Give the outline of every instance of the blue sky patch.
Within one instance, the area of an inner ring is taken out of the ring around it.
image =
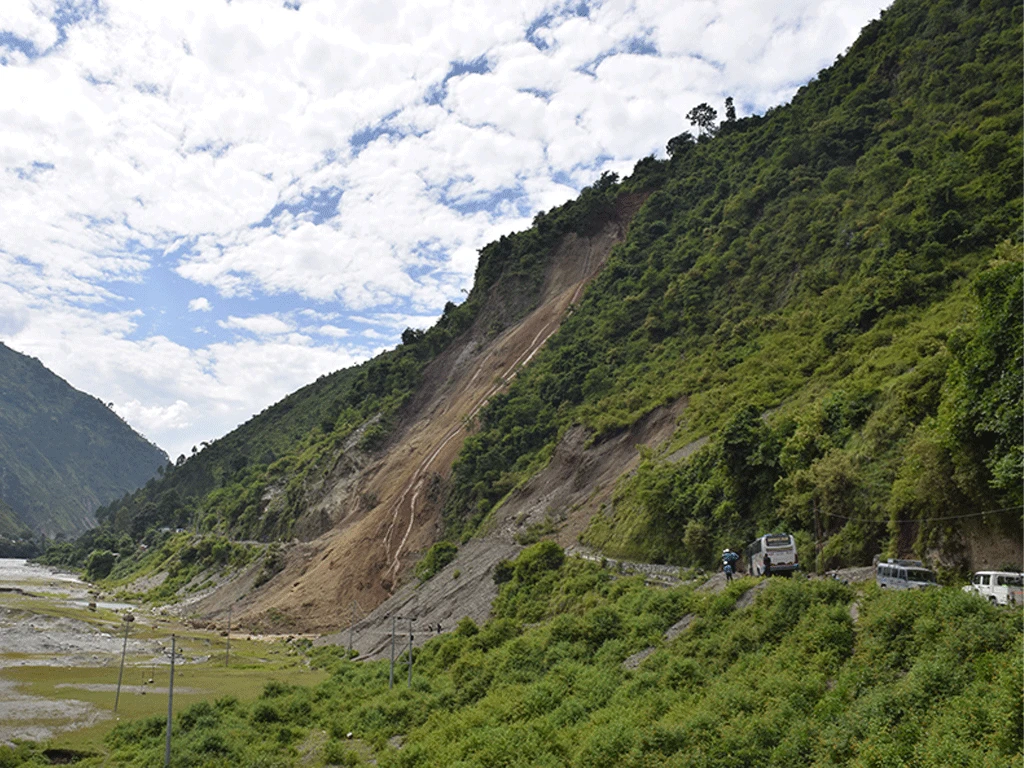
[[[349,140],[349,144],[353,155],[358,156],[363,149],[377,139],[383,136],[388,136],[400,139],[405,133],[389,123],[397,116],[399,112],[392,112],[375,125],[367,127],[355,132]]]
[[[338,205],[345,191],[337,186],[326,189],[315,189],[305,194],[300,200],[293,202],[278,202],[260,222],[250,225],[251,229],[271,227],[282,213],[287,212],[298,218],[306,218],[314,224],[319,225],[338,215]]]
[[[424,99],[425,103],[436,106],[442,104],[448,94],[448,83],[451,79],[468,74],[485,74],[491,70],[485,55],[468,62],[460,61],[451,62],[448,71],[440,83],[433,85],[428,89]]]
[[[501,188],[477,195],[453,197],[448,195],[447,189],[442,191],[439,201],[447,207],[458,212],[463,215],[470,215],[481,212],[494,213],[501,205],[511,203],[516,204],[521,200],[528,205],[527,193],[521,184],[511,188]],[[516,205],[517,210],[521,210],[521,206]]]
[[[10,62],[8,51],[13,50],[20,52],[30,59],[38,58],[41,54],[37,50],[35,45],[30,41],[19,37],[8,31],[0,30],[0,65],[7,66]]]

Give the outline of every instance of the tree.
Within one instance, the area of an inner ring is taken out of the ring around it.
[[[717,118],[717,111],[706,103],[701,103],[692,109],[687,113],[686,117],[692,124],[698,126],[699,137],[703,137],[704,133],[713,134],[714,123]]]
[[[109,575],[116,561],[117,556],[112,552],[108,550],[93,550],[85,561],[85,574],[88,579],[94,581],[104,578]]]
[[[681,156],[686,150],[692,147],[695,143],[694,137],[689,132],[685,132],[670,139],[666,146],[666,151],[669,157]]]
[[[732,95],[725,98],[725,119],[730,122],[735,121],[736,119],[736,112]]]
[[[973,476],[981,479],[986,473],[988,486],[1004,493],[1001,502],[1006,506],[1019,506],[1024,500],[1022,481],[1024,461],[1024,400],[1021,393],[1020,372],[1024,366],[1024,334],[1019,317],[1024,294],[1021,278],[1022,257],[1018,246],[1005,243],[996,248],[996,259],[973,279],[973,286],[980,315],[975,329],[954,331],[947,343],[953,358],[948,374],[941,412],[951,438],[957,474],[964,481]]]
[[[595,192],[604,192],[614,187],[619,182],[619,176],[617,173],[610,171],[605,171],[598,180],[592,185]]]
[[[404,345],[412,345],[420,341],[424,337],[425,332],[419,329],[407,328],[402,334],[401,338]]]

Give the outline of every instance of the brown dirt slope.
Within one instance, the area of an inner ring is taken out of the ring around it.
[[[523,547],[517,540],[536,523],[546,523],[558,528],[557,538],[565,544],[571,543],[591,515],[610,503],[614,483],[620,476],[633,470],[639,460],[637,445],[655,445],[671,437],[682,403],[658,409],[628,430],[597,445],[587,447],[589,434],[579,426],[568,431],[548,465],[495,511],[484,535],[461,546],[456,559],[424,584],[408,583],[366,616],[356,611],[354,627],[322,638],[321,643],[351,644],[363,658],[384,658],[390,654],[391,616],[400,616],[398,650],[408,643],[408,620],[413,619],[414,644],[418,646],[436,633],[438,625],[447,633],[465,616],[480,624],[489,617],[491,603],[498,592],[492,575],[497,562],[515,557]]]
[[[504,389],[558,328],[567,311],[604,264],[613,246],[620,240],[643,199],[636,197],[620,201],[616,216],[590,236],[568,235],[551,257],[536,308],[495,336],[494,332],[507,318],[508,288],[497,284],[474,326],[428,367],[421,391],[408,406],[388,447],[373,461],[354,460],[346,453],[328,473],[327,487],[297,528],[312,533],[333,526],[312,540],[290,547],[286,568],[267,583],[241,596],[226,588],[192,604],[191,609],[203,620],[222,619],[230,603],[241,625],[266,631],[322,632],[337,629],[388,599],[408,574],[412,564],[439,536],[444,486],[474,416],[492,396]]]

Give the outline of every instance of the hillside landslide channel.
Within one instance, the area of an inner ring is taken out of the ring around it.
[[[299,528],[311,518],[330,520],[331,528],[311,540],[290,546],[286,568],[256,590],[254,568],[183,607],[202,622],[224,623],[230,606],[239,625],[270,631],[321,633],[335,631],[363,618],[358,646],[365,651],[380,628],[364,616],[388,601],[382,612],[409,611],[410,590],[414,591],[421,622],[448,623],[466,614],[476,620],[485,618],[495,591],[490,572],[496,562],[516,554],[515,529],[544,519],[550,509],[573,510],[564,535],[572,539],[592,512],[608,501],[615,479],[637,459],[637,443],[657,443],[671,435],[681,405],[654,413],[627,433],[587,451],[583,430],[569,432],[549,467],[505,504],[486,535],[463,545],[457,561],[417,590],[408,582],[413,563],[440,537],[444,487],[476,413],[496,394],[503,390],[556,332],[566,314],[605,263],[613,246],[624,238],[630,220],[644,200],[639,195],[619,200],[615,215],[590,236],[566,235],[550,258],[535,308],[491,339],[488,332],[496,319],[507,319],[509,295],[499,280],[471,328],[427,367],[423,384],[403,413],[388,445],[371,462],[343,461],[332,471],[320,501],[299,520]],[[452,572],[461,569],[459,584],[453,584]]]

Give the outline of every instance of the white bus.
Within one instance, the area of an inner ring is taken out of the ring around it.
[[[993,604],[1002,605],[1018,605],[1024,602],[1024,575],[1018,572],[986,571],[980,571],[973,574],[970,584],[962,588],[966,592],[972,592],[987,599]]]
[[[788,575],[799,569],[795,539],[789,533],[772,533],[760,537],[748,545],[745,550],[747,569],[748,574],[753,576],[768,575]],[[765,560],[767,554],[770,566],[766,565]]]
[[[879,562],[876,567],[876,583],[882,588],[901,590],[918,589],[937,586],[935,574],[919,560],[889,559],[885,562]]]

